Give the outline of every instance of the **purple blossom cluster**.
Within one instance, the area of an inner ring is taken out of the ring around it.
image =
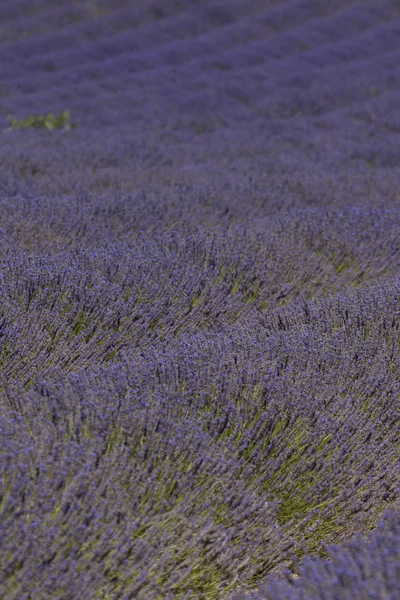
[[[0,598],[6,600],[239,600],[400,600],[400,53],[400,14],[397,0],[245,0],[84,0],[61,5],[57,0],[5,0],[0,8],[0,190]],[[60,127],[68,115],[75,127]]]

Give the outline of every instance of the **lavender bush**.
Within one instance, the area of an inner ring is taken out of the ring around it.
[[[399,9],[396,0],[339,0],[163,1],[96,0],[62,5],[54,0],[7,0],[0,8],[0,113],[3,117],[0,150],[0,595],[3,600],[175,600],[400,600],[400,220]]]

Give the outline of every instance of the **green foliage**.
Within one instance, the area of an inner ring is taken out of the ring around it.
[[[29,115],[26,117],[19,120],[16,119],[9,114],[8,118],[10,126],[7,130],[9,131],[14,129],[29,128],[44,128],[49,130],[60,129],[69,130],[76,127],[76,123],[68,123],[70,112],[66,110],[57,115],[50,113],[43,115]]]

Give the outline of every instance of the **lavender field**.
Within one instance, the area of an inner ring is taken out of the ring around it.
[[[2,0],[0,8],[0,600],[400,600],[400,3],[396,0],[110,0]]]

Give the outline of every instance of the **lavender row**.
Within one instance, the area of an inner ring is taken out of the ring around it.
[[[188,598],[201,592],[205,577],[214,580],[209,589],[218,592],[229,585],[230,569],[246,561],[249,543],[254,554],[261,551],[264,541],[258,534],[242,527],[243,521],[254,522],[268,532],[274,542],[274,556],[264,560],[270,566],[279,561],[279,529],[269,516],[274,511],[234,477],[239,465],[228,458],[221,460],[221,451],[209,444],[208,436],[193,422],[175,423],[158,402],[135,405],[135,399],[115,403],[117,396],[103,386],[86,389],[78,379],[68,385],[54,381],[48,385],[41,383],[40,392],[24,398],[21,416],[2,417],[2,517],[0,526],[2,538],[1,564],[3,575],[0,585],[3,598],[27,598],[32,593],[38,598],[61,596],[71,600],[83,594],[89,598],[110,594],[114,597],[162,598],[166,591]]]
[[[350,345],[344,357],[343,347],[316,335],[298,335],[292,340],[279,335],[261,345],[243,335],[239,328],[220,336],[187,335],[176,342],[142,346],[135,356],[126,354],[113,366],[81,370],[66,377],[59,368],[50,370],[45,378],[38,376],[27,394],[20,383],[2,385],[2,520],[4,597],[22,597],[27,587],[43,598],[56,593],[73,598],[78,585],[89,598],[108,591],[117,597],[162,598],[174,593],[184,598],[221,597],[240,586],[251,589],[269,574],[279,573],[307,552],[324,554],[326,543],[341,543],[360,531],[374,527],[384,508],[392,505],[399,493],[399,398],[398,366],[384,376],[377,343],[357,343],[358,357]],[[325,354],[329,362],[323,366],[317,360]],[[391,358],[398,364],[398,353]]]
[[[340,292],[347,288],[360,288],[359,295],[350,300],[350,316],[338,319],[337,307],[345,301],[327,300],[334,303],[328,317],[317,314],[315,321],[327,327],[329,333],[348,322],[352,325],[357,317],[352,315],[351,302],[370,308],[371,296],[366,296],[363,287],[386,280],[391,291],[399,274],[398,220],[394,211],[379,212],[353,209],[342,213],[327,213],[323,219],[320,212],[291,212],[289,216],[254,225],[253,229],[237,226],[225,234],[200,230],[182,234],[179,228],[150,237],[138,234],[132,242],[107,244],[105,234],[96,225],[78,215],[75,236],[89,234],[92,225],[96,235],[103,236],[103,247],[95,248],[96,239],[91,241],[93,249],[83,249],[81,239],[76,249],[67,252],[62,248],[52,256],[47,253],[35,255],[11,254],[1,262],[0,277],[2,290],[3,348],[2,366],[9,377],[25,374],[27,382],[36,370],[73,362],[77,368],[83,363],[117,359],[122,348],[134,348],[137,344],[177,337],[186,332],[219,331],[231,325],[253,327],[261,333],[289,329],[299,316],[297,307],[293,316],[270,317],[271,312],[292,302]],[[44,238],[46,229],[32,230]],[[362,324],[373,332],[372,320]],[[390,293],[384,295],[383,305],[390,301]],[[122,227],[125,217],[122,213],[119,218]],[[24,220],[18,224],[21,233]]]
[[[217,135],[197,135],[195,145],[192,136],[170,132],[157,144],[157,134],[138,134],[129,142],[122,132],[105,145],[97,132],[63,131],[56,132],[17,130],[5,133],[0,155],[3,172],[0,182],[0,225],[2,232],[0,243],[3,251],[40,251],[134,239],[139,232],[152,232],[174,228],[183,231],[196,231],[199,225],[225,230],[243,223],[250,229],[266,229],[273,238],[293,247],[297,242],[297,232],[290,224],[290,210],[299,210],[292,223],[306,222],[301,238],[318,236],[319,222],[326,232],[320,244],[334,246],[339,239],[344,254],[358,253],[360,259],[373,253],[378,257],[376,244],[394,237],[399,220],[398,170],[395,166],[398,142],[378,127],[369,143],[363,143],[365,126],[359,125],[351,133],[360,133],[360,140],[354,139],[350,145],[343,141],[340,129],[334,133],[318,132],[306,140],[306,131],[314,131],[305,123],[296,127],[280,127],[266,139],[260,133],[252,141],[249,134],[238,130]],[[361,232],[361,221],[370,233],[362,240],[358,233],[351,241],[351,228]],[[335,233],[328,234],[332,217],[343,222],[335,226]],[[282,237],[281,232],[287,228],[290,232]],[[382,261],[387,251],[382,249]],[[319,242],[313,241],[316,251]],[[328,212],[320,209],[322,203]]]
[[[234,600],[344,600],[350,597],[365,600],[380,600],[384,598],[398,598],[400,575],[400,512],[398,508],[386,511],[383,519],[374,530],[366,536],[357,535],[342,547],[333,546],[328,548],[328,560],[306,558],[299,567],[300,578],[294,580],[289,569],[286,573],[286,579],[269,576],[267,584],[261,585],[258,591],[251,594],[235,594]]]

